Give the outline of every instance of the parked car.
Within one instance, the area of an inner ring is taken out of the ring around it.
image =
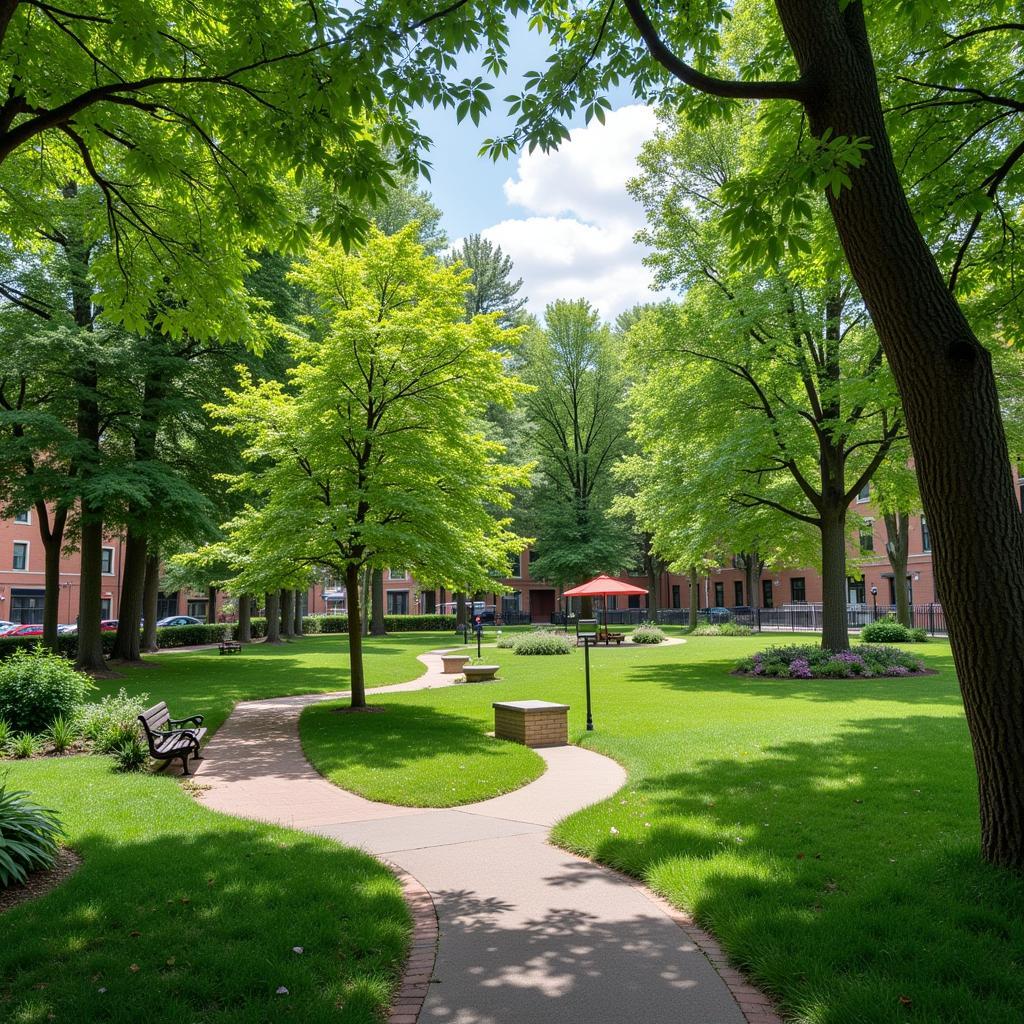
[[[43,624],[24,624],[22,625],[15,625],[2,635],[6,637],[21,636],[43,636]]]
[[[73,624],[58,624],[57,628],[58,634],[70,634],[77,633],[77,625]]]
[[[6,631],[14,627],[17,624],[8,620],[0,620],[0,636],[4,635]]]
[[[118,620],[116,619],[101,620],[101,632],[116,632],[118,627]]]
[[[711,607],[707,609],[707,619],[710,624],[719,624],[731,621],[732,617],[732,612],[727,607]]]
[[[192,616],[184,615],[177,615],[163,618],[157,621],[157,627],[164,627],[203,624],[203,620]]]

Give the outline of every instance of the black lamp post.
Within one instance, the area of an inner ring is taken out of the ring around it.
[[[589,650],[593,636],[589,634],[583,634],[585,658],[585,678],[586,700],[587,713],[586,714],[586,727],[587,731],[593,731],[594,727],[592,714],[590,678]]]
[[[877,586],[872,585],[870,592],[872,596],[873,608],[873,620],[877,620],[877,596],[878,590]]]

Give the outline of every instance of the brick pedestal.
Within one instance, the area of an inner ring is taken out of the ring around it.
[[[538,700],[526,700],[507,702],[494,702],[496,738],[511,740],[534,748],[566,745],[568,741],[567,714],[570,706]]]

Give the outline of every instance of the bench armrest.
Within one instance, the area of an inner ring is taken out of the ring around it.
[[[173,726],[182,725],[189,722],[193,722],[197,726],[202,726],[204,719],[204,715],[195,715],[180,720],[170,719],[168,720],[168,724]]]

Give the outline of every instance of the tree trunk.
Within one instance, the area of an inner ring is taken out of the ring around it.
[[[691,566],[688,579],[689,585],[689,629],[691,630],[696,627],[698,621],[699,603],[699,578],[698,571],[696,566]]]
[[[361,596],[361,602],[359,605],[360,613],[359,617],[361,634],[365,636],[369,635],[370,579],[370,570],[367,568],[362,571],[361,583],[362,587]]]
[[[303,619],[302,600],[303,592],[297,589],[294,591],[293,614],[293,636],[300,637],[303,635]]]
[[[884,518],[887,539],[886,550],[894,578],[894,589],[897,621],[906,626],[911,627],[911,617],[908,597],[907,574],[909,539],[909,512],[885,513]]]
[[[818,0],[775,0],[803,78],[817,86],[806,106],[812,134],[868,138],[872,146],[862,167],[850,171],[853,186],[827,198],[848,263],[872,318],[901,395],[923,504],[932,535],[937,588],[944,595],[944,610],[978,770],[982,853],[989,862],[1024,869],[1024,673],[1024,522],[1015,500],[1010,462],[990,355],[980,345],[942,275],[912,215],[889,145],[861,3],[822,3]]]
[[[238,621],[236,639],[239,643],[250,643],[252,638],[251,633],[251,622],[252,600],[250,594],[242,594],[238,596]]]
[[[836,652],[849,649],[846,583],[846,546],[845,509],[823,513],[821,523],[822,583],[822,648]]]
[[[58,632],[57,627],[60,620],[60,567],[64,535],[68,512],[66,507],[56,507],[51,521],[45,501],[38,501],[35,506],[40,529],[40,536],[44,551],[44,579],[43,644],[53,650],[57,651],[58,641]]]
[[[366,707],[365,683],[363,670],[360,590],[359,567],[350,563],[346,568],[346,587],[350,597],[348,625],[350,673],[351,706],[357,708]]]
[[[660,575],[656,561],[652,556],[648,563],[648,581],[649,585],[648,602],[648,611],[651,621],[657,621],[657,614],[659,606],[659,593]]]
[[[207,601],[206,624],[216,624],[217,620],[216,602],[218,590],[214,585],[207,588]]]
[[[280,590],[281,626],[281,630],[282,634],[285,639],[292,639],[294,636],[294,590],[288,588]]]
[[[131,662],[141,662],[141,631],[140,622],[143,612],[143,594],[145,585],[148,538],[139,534],[134,527],[130,527],[126,538],[119,605],[118,625],[112,655],[114,659]]]
[[[386,636],[384,602],[384,585],[382,569],[373,569],[371,576],[371,588],[372,600],[370,632],[373,636]]]
[[[157,628],[160,573],[160,561],[158,553],[152,552],[147,555],[143,596],[143,614],[144,624],[141,645],[144,652],[148,653],[155,652],[158,648],[156,632]]]
[[[280,596],[278,591],[267,592],[265,596],[266,608],[266,643],[275,644],[281,643],[280,628]]]
[[[580,598],[580,612],[579,617],[582,619],[594,619],[593,598],[589,596],[584,596]]]
[[[455,593],[456,611],[456,631],[460,630],[466,623],[466,617],[467,607],[465,594],[461,592]]]

